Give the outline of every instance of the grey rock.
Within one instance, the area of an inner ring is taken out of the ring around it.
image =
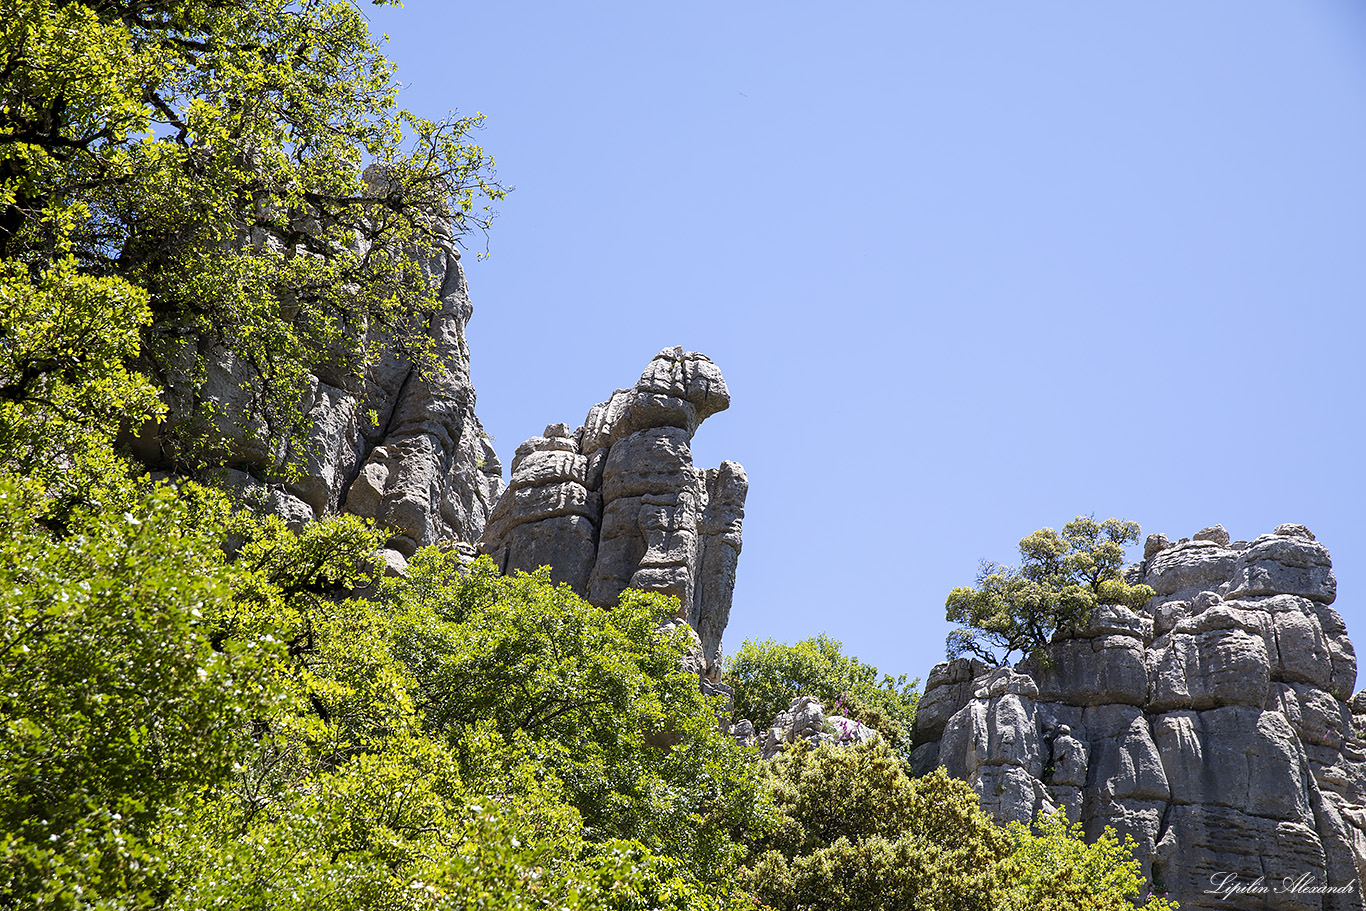
[[[169,441],[145,432],[136,443],[140,456],[152,464],[195,461],[217,466],[200,474],[209,478],[227,467],[265,479],[283,490],[270,508],[296,527],[311,518],[346,511],[374,520],[391,534],[389,547],[409,556],[417,547],[444,541],[475,541],[503,487],[501,466],[475,414],[464,329],[474,310],[448,226],[433,222],[436,239],[429,249],[412,252],[423,276],[440,298],[440,307],[427,324],[437,367],[424,373],[399,353],[393,339],[377,328],[358,327],[368,348],[380,353],[361,377],[322,367],[306,380],[302,407],[305,433],[271,445],[268,429],[253,406],[259,390],[248,367],[224,347],[185,352],[183,373],[172,377],[168,427],[208,406],[217,416],[217,438],[192,453],[173,452]],[[206,363],[206,381],[195,384],[192,371],[196,354]]]
[[[380,555],[383,577],[407,577],[408,562],[404,555],[392,549],[386,548],[381,550]]]
[[[938,744],[936,760],[952,774],[972,784],[981,797],[983,806],[999,821],[1028,821],[1036,812],[1052,810],[1052,801],[1041,779],[1044,775],[1043,738],[1035,700],[1028,692],[1037,691],[1028,677],[1003,668],[979,678],[974,698],[949,721]]]
[[[1322,883],[1326,863],[1322,843],[1312,825],[1299,821],[1289,821],[1253,816],[1230,807],[1215,805],[1186,805],[1170,807],[1162,837],[1156,847],[1154,887],[1178,899],[1183,909],[1275,909],[1287,911],[1318,911],[1323,907],[1320,896],[1272,892],[1221,897],[1211,886],[1218,880],[1251,885],[1259,880],[1271,886],[1294,880],[1307,871],[1320,871],[1315,879]]]
[[[1154,622],[1151,618],[1139,615],[1126,607],[1115,605],[1100,605],[1094,610],[1087,626],[1077,634],[1081,638],[1095,638],[1103,636],[1128,636],[1144,642],[1150,642],[1153,637]]]
[[[1156,534],[1151,534],[1145,539],[1144,556],[1145,561],[1150,560],[1164,549],[1172,545],[1167,535],[1158,533]]]
[[[1238,554],[1212,541],[1190,541],[1165,548],[1148,562],[1144,581],[1160,596],[1169,596],[1187,590],[1199,591],[1216,589],[1229,578],[1233,571]]]
[[[777,755],[784,747],[800,740],[806,740],[816,745],[826,741],[824,709],[819,700],[810,696],[800,696],[793,700],[788,709],[780,713],[772,722],[759,742],[761,759],[770,759]]]
[[[272,515],[281,519],[294,531],[299,531],[318,516],[310,505],[291,493],[281,484],[264,482],[243,471],[235,469],[221,469],[209,475],[209,479],[215,481],[238,502],[260,515]]]
[[[1181,708],[1207,709],[1220,705],[1239,704],[1263,707],[1271,674],[1265,641],[1260,630],[1243,612],[1221,607],[1180,621],[1171,632],[1158,639],[1146,654],[1150,687],[1143,704],[1152,712],[1164,712]]]
[[[943,662],[934,666],[927,678],[924,691],[918,703],[913,732],[913,743],[917,746],[940,738],[949,719],[973,698],[975,677],[986,672],[989,666],[978,659],[959,658],[948,662]]]
[[[656,355],[632,389],[615,391],[607,401],[591,407],[582,427],[571,432],[567,424],[555,424],[517,448],[510,482],[490,514],[479,545],[506,572],[550,566],[552,580],[568,584],[594,604],[613,606],[628,587],[677,596],[679,617],[699,634],[703,657],[701,673],[712,685],[719,681],[722,638],[731,610],[748,479],[740,465],[729,461],[702,471],[693,464],[690,441],[702,420],[729,406],[729,392],[719,370],[703,355],[673,347]]]
[[[1014,765],[982,765],[964,778],[978,792],[982,809],[1000,823],[1017,822],[1027,823],[1041,812],[1050,812],[1055,808],[1047,789],[1024,769]]]
[[[869,742],[879,737],[876,731],[852,719],[837,715],[827,716],[821,703],[812,696],[799,696],[791,702],[788,709],[780,713],[757,739],[761,758],[772,759],[788,745],[804,740],[813,745],[829,744],[839,747],[846,747]]]
[[[916,724],[912,766],[919,775],[939,764],[975,787],[983,807],[999,821],[1027,821],[1056,807],[1082,822],[1087,838],[1097,838],[1108,824],[1132,838],[1151,887],[1189,908],[1305,908],[1361,911],[1365,905],[1357,883],[1366,877],[1366,738],[1366,691],[1353,696],[1357,659],[1339,614],[1329,605],[1336,591],[1327,550],[1300,526],[1284,526],[1243,546],[1215,525],[1176,545],[1153,535],[1131,582],[1151,585],[1157,594],[1142,610],[1098,609],[1086,629],[1048,644],[1045,660],[1024,659],[1013,670],[960,660],[937,665],[927,679]],[[1211,875],[1276,885],[1303,880],[1314,885],[1352,886],[1346,895],[1284,890],[1222,898],[1212,889]]]
[[[1229,597],[1245,597],[1280,594],[1296,595],[1325,604],[1331,604],[1336,596],[1336,582],[1327,550],[1308,536],[1274,534],[1257,538],[1247,549],[1238,555]]]
[[[839,746],[847,746],[867,743],[878,738],[878,733],[872,728],[862,723],[844,716],[832,715],[825,718],[829,725],[833,726],[836,740]]]
[[[1153,633],[1154,637],[1160,637],[1171,631],[1182,620],[1190,615],[1191,601],[1171,600],[1169,601],[1161,601],[1152,608],[1153,618]]]
[[[1168,800],[1170,793],[1167,778],[1144,713],[1137,707],[1119,704],[1110,704],[1086,708],[1083,725],[1089,741],[1087,797],[1099,796],[1108,799]]]
[[[696,632],[689,627],[685,621],[676,619],[659,626],[660,635],[668,636],[679,630],[683,631],[690,644],[688,650],[682,658],[681,665],[684,670],[700,675],[704,668],[704,662],[701,641]]]
[[[1222,525],[1215,525],[1200,530],[1193,535],[1192,540],[1199,541],[1210,541],[1216,544],[1224,547],[1228,547],[1230,543],[1230,537],[1228,533]]]
[[[1033,660],[1021,661],[1021,669],[1037,681],[1041,700],[1084,706],[1117,703],[1141,706],[1148,696],[1148,673],[1144,663],[1143,641],[1130,635],[1104,635],[1093,638],[1071,638],[1054,642],[1048,649],[1049,665],[1042,666]]]
[[[927,742],[913,748],[910,762],[912,774],[918,777],[927,774],[939,765],[939,740]]]
[[[1049,751],[1050,759],[1043,778],[1050,787],[1063,786],[1071,786],[1079,789],[1087,783],[1089,764],[1089,750],[1086,744],[1072,736],[1070,726],[1062,725],[1051,742]],[[1079,820],[1079,814],[1069,817],[1074,821]]]

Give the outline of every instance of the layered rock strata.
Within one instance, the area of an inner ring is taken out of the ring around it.
[[[1366,691],[1353,697],[1357,662],[1340,615],[1330,606],[1337,592],[1328,551],[1302,526],[1284,525],[1252,542],[1232,542],[1218,525],[1173,545],[1160,534],[1148,538],[1144,562],[1129,569],[1128,581],[1148,584],[1157,594],[1139,611],[1110,607],[1098,610],[1086,631],[1048,646],[1049,661],[999,669],[961,658],[932,670],[916,717],[914,764],[922,773],[938,764],[972,785],[997,821],[1026,820],[1062,806],[1095,839],[1107,824],[1134,838],[1153,892],[1167,893],[1188,909],[1261,908],[1331,911],[1364,907],[1359,883],[1366,874],[1366,739]],[[1240,886],[1249,891],[1220,893],[1220,889]]]
[[[509,484],[493,511],[479,545],[482,552],[490,554],[504,572],[550,566],[553,580],[567,583],[594,604],[612,607],[627,587],[676,595],[680,602],[680,615],[698,634],[702,644],[704,680],[716,683],[720,673],[721,637],[729,618],[748,482],[742,466],[730,461],[706,470],[694,467],[689,442],[704,419],[729,407],[730,395],[719,369],[704,355],[675,348],[659,352],[632,388],[620,390],[590,410],[581,427],[555,424],[517,448]]]
[[[373,519],[390,533],[389,546],[400,560],[424,545],[477,540],[502,489],[502,467],[476,416],[465,329],[473,311],[463,270],[448,229],[435,225],[439,241],[433,249],[417,256],[426,280],[439,291],[441,307],[427,325],[438,369],[423,372],[378,334],[368,342],[385,353],[361,377],[324,371],[307,378],[303,407],[307,432],[302,440],[271,445],[267,428],[251,418],[252,374],[221,346],[203,353],[209,370],[206,382],[171,402],[172,415],[188,415],[205,406],[221,417],[222,451],[209,458],[219,466],[207,473],[259,510],[279,515],[296,528],[317,517],[342,511]],[[164,442],[153,434],[140,439],[135,448],[144,461],[154,467],[169,462]]]

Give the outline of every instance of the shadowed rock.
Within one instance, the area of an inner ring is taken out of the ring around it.
[[[312,519],[344,511],[374,520],[391,534],[387,546],[408,557],[422,545],[476,541],[502,488],[502,468],[474,412],[475,397],[464,330],[473,312],[463,271],[447,226],[434,219],[435,242],[430,250],[413,253],[425,281],[439,293],[440,308],[426,323],[435,366],[425,372],[396,350],[390,336],[373,327],[358,326],[368,349],[382,352],[361,377],[324,368],[306,378],[301,407],[306,431],[300,439],[273,439],[252,408],[260,389],[253,385],[253,374],[227,349],[218,345],[201,352],[207,367],[207,381],[199,386],[188,379],[195,352],[187,350],[186,375],[167,392],[171,421],[186,419],[208,405],[219,417],[219,439],[202,452],[177,453],[173,442],[150,427],[132,444],[137,455],[153,469],[203,461],[216,467],[198,473],[216,479],[257,510],[279,514],[295,528]]]

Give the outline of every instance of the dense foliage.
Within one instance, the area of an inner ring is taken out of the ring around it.
[[[907,682],[906,676],[879,675],[877,668],[843,654],[841,642],[823,634],[789,645],[769,640],[758,642],[746,640],[739,651],[727,659],[722,681],[734,689],[735,716],[751,719],[760,727],[769,723],[798,696],[809,695],[819,699],[828,714],[840,714],[873,727],[898,750],[908,757],[917,701],[916,681]]]
[[[193,518],[191,508],[166,489],[155,491],[121,514],[83,510],[71,516],[66,536],[54,536],[37,522],[44,501],[33,485],[0,479],[0,739],[0,905],[12,908],[21,896],[39,907],[81,906],[82,895],[135,895],[159,863],[149,839],[184,794],[225,785],[242,753],[242,735],[254,713],[270,707],[262,663],[270,651],[255,642],[250,649],[212,649],[207,635],[208,619],[230,599],[216,536]]]
[[[0,767],[0,905],[63,908],[348,908],[471,907],[482,893],[488,907],[631,907],[636,898],[652,907],[724,907],[745,839],[764,826],[765,804],[753,758],[718,729],[715,706],[681,667],[687,636],[656,631],[675,608],[664,597],[632,593],[612,612],[590,606],[542,574],[505,579],[485,559],[463,574],[452,554],[421,553],[408,579],[374,580],[377,533],[351,517],[316,523],[297,535],[276,522],[225,516],[223,502],[207,491],[148,487],[125,513],[76,511],[60,536],[39,522],[42,499],[28,484],[0,483],[3,608],[0,612],[0,717],[6,739]],[[232,559],[219,547],[226,525],[246,539]],[[343,597],[358,585],[369,597]]]
[[[757,896],[778,911],[812,908],[858,911],[931,907],[940,911],[985,911],[999,907],[996,863],[1007,853],[1004,833],[980,810],[976,796],[964,782],[949,778],[942,770],[912,781],[898,759],[881,739],[868,744],[842,749],[797,745],[767,765],[765,770],[782,818],[779,826],[754,844],[751,882]]]
[[[1121,842],[1111,828],[1093,845],[1086,845],[1076,824],[1069,826],[1062,811],[1040,819],[1037,832],[1017,823],[1003,829],[990,822],[967,783],[951,778],[941,769],[912,780],[884,742],[878,741],[848,748],[812,747],[802,742],[763,767],[779,816],[779,824],[753,842],[746,881],[757,897],[777,911],[871,911],[915,908],[942,911],[1126,911],[1143,892],[1132,839]],[[1175,904],[1153,896],[1140,906],[1155,911],[1169,911]]]
[[[1093,609],[1099,605],[1140,606],[1154,595],[1147,585],[1128,585],[1121,576],[1125,544],[1137,542],[1140,532],[1138,524],[1113,518],[1101,522],[1078,516],[1059,532],[1050,528],[1040,529],[1020,541],[1021,565],[1012,568],[987,561],[980,566],[975,587],[953,588],[946,601],[946,619],[961,626],[947,637],[949,658],[970,654],[1001,665],[1017,652],[1047,660],[1043,650],[1055,635],[1073,634],[1088,623]]]
[[[1040,817],[1031,828],[1016,822],[1007,828],[1012,853],[1001,866],[1004,888],[1003,906],[1011,911],[1129,911],[1146,887],[1139,862],[1132,856],[1136,846],[1131,836],[1120,839],[1113,828],[1107,826],[1095,843],[1087,844],[1082,834],[1080,822],[1069,823],[1063,809]],[[1142,906],[1150,911],[1167,911],[1178,906],[1163,896],[1150,896]]]

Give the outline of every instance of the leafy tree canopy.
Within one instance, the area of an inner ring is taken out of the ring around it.
[[[908,754],[918,695],[918,679],[908,683],[905,676],[878,675],[878,669],[842,652],[842,644],[824,633],[790,645],[768,640],[757,642],[746,640],[738,652],[727,659],[722,680],[734,690],[735,716],[751,719],[760,726],[768,723],[800,695],[818,697],[828,713],[839,713],[873,727],[897,749]]]
[[[485,152],[469,139],[480,117],[428,121],[397,108],[392,65],[381,55],[356,4],[338,0],[12,0],[0,22],[0,296],[32,299],[0,325],[6,355],[0,367],[1,432],[18,433],[30,453],[72,447],[73,396],[84,396],[109,436],[159,414],[145,380],[124,375],[130,363],[159,387],[176,386],[181,397],[203,380],[209,358],[240,367],[255,394],[247,419],[287,433],[299,422],[299,380],[311,368],[358,374],[378,343],[395,344],[430,367],[425,319],[438,305],[420,254],[489,222],[490,204],[504,195]],[[212,420],[183,425],[180,438],[202,437]],[[88,349],[93,324],[114,330]],[[50,434],[36,433],[49,413],[60,416]],[[182,447],[177,458],[193,460],[195,450]]]
[[[269,642],[243,640],[217,651],[210,645],[211,619],[231,598],[217,537],[184,500],[163,487],[135,500],[127,512],[74,511],[63,535],[56,536],[39,522],[44,503],[37,486],[0,479],[0,732],[0,906],[23,896],[31,907],[82,907],[83,896],[137,895],[158,863],[149,836],[186,793],[223,786],[244,754],[243,734],[254,714],[270,706]]]
[[[1001,665],[1014,653],[1028,654],[1046,660],[1044,649],[1055,635],[1070,635],[1085,627],[1097,605],[1121,605],[1137,609],[1154,595],[1150,586],[1131,586],[1121,578],[1125,545],[1139,541],[1139,524],[1113,518],[1101,522],[1078,516],[1059,532],[1050,528],[1040,529],[1020,541],[1021,564],[1016,568],[983,561],[974,587],[953,588],[946,601],[946,619],[961,626],[947,637],[949,658],[970,654]]]
[[[1000,886],[996,866],[1007,853],[1005,834],[980,810],[976,794],[965,784],[939,770],[918,780],[908,778],[900,761],[883,740],[843,749],[824,746],[815,750],[802,741],[763,766],[781,816],[777,829],[755,842],[751,852],[750,883],[757,897],[778,911],[803,908],[866,910],[926,907],[949,911],[988,911],[997,907]]]
[[[593,608],[542,574],[505,579],[484,559],[463,573],[453,555],[421,551],[409,579],[376,582],[376,531],[351,517],[321,521],[295,534],[277,521],[230,515],[220,496],[195,487],[131,490],[126,513],[76,508],[60,532],[47,525],[39,485],[0,481],[0,728],[0,905],[42,908],[150,908],[257,907],[375,911],[413,908],[522,907],[722,909],[743,898],[732,886],[744,839],[765,828],[768,808],[751,756],[718,729],[715,704],[679,666],[687,640],[656,631],[675,606],[660,596],[631,593],[615,611]],[[226,528],[241,540],[232,558],[219,547]]]
[[[1038,819],[1031,828],[1015,822],[1007,828],[1012,852],[1001,868],[1004,886],[1003,907],[1013,911],[1129,911],[1147,888],[1139,863],[1133,856],[1136,845],[1131,836],[1120,839],[1113,828],[1107,826],[1100,838],[1092,844],[1085,843],[1080,823],[1069,823],[1062,809]],[[1178,906],[1163,896],[1151,896],[1138,906],[1153,911],[1168,911]]]
[[[1077,823],[1069,826],[1062,811],[1041,818],[1033,828],[1018,823],[999,828],[981,811],[977,796],[966,783],[949,777],[942,768],[912,780],[883,741],[846,748],[799,743],[761,766],[779,812],[779,823],[752,843],[746,882],[760,900],[778,911],[802,909],[975,909],[987,911],[1127,911],[1145,889],[1132,839],[1119,840],[1112,828],[1088,846]],[[1151,897],[1141,907],[1162,911],[1177,907],[1162,897]]]

